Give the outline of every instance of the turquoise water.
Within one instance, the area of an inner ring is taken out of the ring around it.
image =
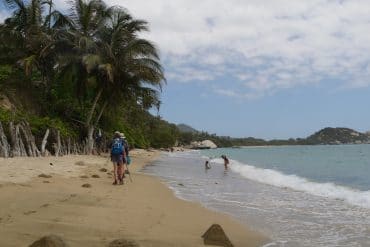
[[[269,247],[309,247],[313,246],[326,247],[361,247],[370,246],[370,145],[341,145],[339,146],[299,146],[234,148],[172,153],[163,153],[162,157],[151,166],[146,167],[143,172],[161,177],[175,193],[179,197],[183,199],[198,202],[208,208],[229,214],[239,221],[270,237]],[[227,155],[231,161],[228,171],[224,169],[221,153]],[[211,169],[205,170],[204,163],[209,158],[211,162]]]
[[[270,147],[254,147],[227,149],[219,149],[202,151],[202,154],[213,157],[218,157],[222,154],[227,154],[230,158],[249,165],[259,168],[276,170],[288,175],[296,175],[316,182],[323,183],[331,182],[337,184],[361,190],[370,190],[370,145],[327,145],[323,146],[292,146]]]

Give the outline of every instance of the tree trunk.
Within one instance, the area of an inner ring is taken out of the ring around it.
[[[58,157],[59,157],[60,153],[61,145],[60,135],[60,131],[58,129],[57,134],[57,144],[56,142],[54,146],[55,152],[55,156]]]
[[[87,131],[87,137],[85,147],[86,148],[85,151],[86,154],[91,154],[93,150],[94,146],[94,141],[93,136],[94,130],[94,126],[91,122],[97,105],[97,103],[100,98],[103,91],[103,88],[101,88],[95,98],[92,106],[90,110],[87,118],[85,124]]]
[[[90,125],[88,128],[88,134],[86,142],[86,153],[90,155],[90,153],[91,155],[94,147],[94,140],[93,136],[94,132],[94,126]]]
[[[17,141],[15,128],[13,123],[12,120],[9,124],[9,129],[11,145],[12,150],[11,155],[13,157],[21,156],[20,155],[20,150],[19,143]]]
[[[9,157],[10,153],[10,146],[7,140],[7,138],[4,132],[1,122],[0,123],[0,156],[7,158]]]
[[[49,129],[47,129],[44,135],[41,146],[41,155],[44,156],[45,156],[46,152],[46,147],[47,141],[49,134],[50,130],[49,132]]]

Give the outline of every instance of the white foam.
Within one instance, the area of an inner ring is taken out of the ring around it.
[[[231,171],[238,173],[242,176],[249,179],[262,183],[283,188],[287,188],[308,193],[313,195],[343,200],[351,204],[367,208],[370,208],[370,191],[361,191],[352,189],[344,186],[340,186],[333,183],[319,183],[294,175],[289,175],[270,169],[264,169],[241,163],[231,159],[230,165]],[[214,159],[214,163],[221,163],[222,159]]]

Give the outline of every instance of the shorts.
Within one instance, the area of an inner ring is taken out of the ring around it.
[[[111,161],[116,164],[122,164],[123,162],[123,155],[121,154],[112,154],[111,157]]]

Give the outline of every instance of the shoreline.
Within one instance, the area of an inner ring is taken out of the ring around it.
[[[61,236],[71,246],[107,246],[110,241],[123,238],[134,240],[142,246],[203,246],[202,234],[214,223],[220,224],[233,244],[237,246],[261,246],[267,242],[267,238],[249,229],[227,215],[210,210],[197,203],[185,201],[176,197],[173,191],[169,188],[157,177],[143,174],[139,172],[143,167],[158,158],[161,153],[153,151],[136,150],[132,152],[133,164],[129,166],[133,182],[126,178],[125,185],[121,186],[112,186],[110,176],[111,164],[106,157],[92,156],[77,156],[59,157],[2,159],[0,169],[0,243],[5,246],[27,246],[39,238],[48,234],[55,234]],[[53,176],[49,178],[34,177],[38,173]],[[90,184],[92,188],[82,188],[81,184]],[[101,167],[107,169],[109,173],[100,171]],[[26,176],[33,177],[30,181],[25,180]]]

